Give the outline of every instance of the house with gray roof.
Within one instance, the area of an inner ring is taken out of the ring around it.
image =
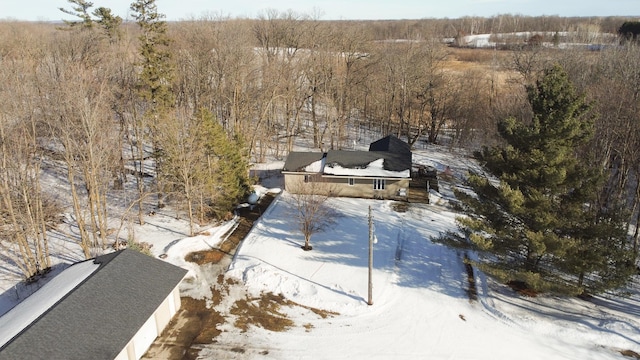
[[[184,269],[132,250],[126,249],[73,264],[0,318],[0,359],[140,359],[181,306],[178,286],[187,273]]]
[[[393,135],[389,135],[370,144],[369,151],[359,151],[331,150],[324,153],[320,152],[291,152],[286,159],[282,172],[285,180],[285,189],[291,193],[305,191],[313,186],[314,191],[336,196],[389,199],[406,199],[408,195],[409,183],[411,179],[412,155],[409,145]]]

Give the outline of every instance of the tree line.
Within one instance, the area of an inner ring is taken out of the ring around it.
[[[107,245],[110,200],[127,186],[135,186],[137,197],[125,201],[139,224],[145,222],[145,203],[152,197],[159,208],[168,202],[188,215],[192,224],[223,217],[248,190],[247,163],[285,157],[298,139],[307,138],[317,150],[346,148],[361,136],[363,129],[401,136],[416,148],[432,142],[472,149],[501,143],[498,123],[509,117],[527,123],[534,113],[528,105],[527,90],[554,64],[561,65],[576,88],[592,105],[594,137],[575,155],[607,170],[601,187],[594,190],[602,206],[624,204],[626,225],[637,224],[640,199],[638,143],[638,48],[632,43],[592,52],[529,45],[507,51],[456,49],[446,46],[442,39],[464,33],[537,30],[561,31],[582,26],[616,32],[624,20],[615,18],[535,18],[507,15],[490,18],[434,19],[398,21],[321,21],[318,16],[268,10],[255,19],[236,19],[213,16],[167,23],[153,0],[139,0],[132,3],[133,20],[124,20],[84,0],[69,0],[71,8],[62,10],[79,18],[62,24],[0,22],[0,141],[2,145],[2,254],[20,266],[26,278],[49,266],[46,230],[56,225],[62,204],[42,188],[43,167],[57,170],[51,173],[64,178],[73,208],[72,222],[79,227],[79,241],[88,258]],[[638,231],[633,236],[637,252]]]

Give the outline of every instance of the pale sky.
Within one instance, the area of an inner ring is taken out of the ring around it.
[[[341,19],[410,19],[433,18],[456,18],[466,16],[479,16],[488,17],[499,14],[579,16],[640,16],[640,0],[225,0],[157,0],[158,11],[166,16],[166,20],[175,20],[199,18],[205,15],[254,18],[270,9],[281,11],[292,10],[297,13],[309,15],[320,14],[319,18],[324,20]],[[69,8],[71,7],[67,0],[0,0],[0,19],[39,21],[58,21],[62,19],[74,19],[60,12],[59,7]],[[103,6],[109,8],[117,15],[127,18],[132,0],[93,0],[94,8]]]

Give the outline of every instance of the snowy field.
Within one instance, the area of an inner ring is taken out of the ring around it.
[[[239,280],[240,286],[254,296],[270,291],[306,307],[284,307],[280,310],[295,323],[287,332],[272,332],[255,326],[243,333],[228,320],[213,345],[205,346],[199,356],[204,359],[476,359],[625,359],[619,352],[626,349],[640,354],[640,294],[637,283],[629,291],[630,297],[607,296],[595,297],[589,301],[543,296],[532,298],[518,296],[510,289],[477,272],[478,300],[471,302],[467,294],[467,276],[463,261],[464,253],[430,241],[446,230],[455,230],[455,213],[450,212],[448,203],[453,193],[447,183],[441,183],[441,193],[431,193],[431,205],[412,204],[406,212],[396,212],[391,201],[338,198],[329,201],[339,214],[330,230],[313,235],[311,242],[314,250],[306,252],[300,248],[304,240],[292,218],[293,207],[286,192],[281,192],[240,246],[226,276]],[[215,248],[223,239],[223,235],[237,223],[233,220],[217,226],[198,229],[200,236],[188,237],[188,223],[166,211],[147,218],[147,224],[135,228],[135,239],[153,244],[152,253],[189,270],[188,280],[180,287],[184,295],[205,299],[211,295],[210,287],[217,280],[203,267],[185,261],[184,257],[188,252]],[[415,151],[413,161],[459,177],[473,164],[463,156],[439,146]],[[0,264],[0,314],[4,313],[41,285],[16,286],[15,270],[7,264]],[[60,233],[52,237],[55,262],[64,264],[82,260],[80,248]],[[373,305],[367,305],[368,289],[368,209],[371,205],[377,242],[374,246]],[[324,319],[312,312],[310,308],[334,312]],[[219,305],[221,312],[228,312],[231,298]],[[234,345],[246,349],[245,353],[229,352]],[[264,181],[263,186],[275,187],[279,184]],[[259,168],[268,171],[273,166],[266,164]]]

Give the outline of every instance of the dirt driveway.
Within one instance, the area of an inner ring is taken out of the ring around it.
[[[266,194],[260,200],[259,204],[253,208],[244,208],[240,210],[240,217],[238,226],[217,249],[188,254],[186,260],[209,267],[208,274],[213,266],[213,272],[218,274],[217,279],[218,286],[211,287],[212,297],[208,305],[206,300],[201,300],[185,297],[181,298],[181,308],[164,331],[162,335],[157,338],[142,359],[196,359],[203,345],[215,343],[215,338],[220,334],[219,325],[225,323],[225,317],[213,309],[215,305],[219,304],[227,287],[234,285],[223,277],[239,244],[252,228],[253,224],[268,207],[274,199],[274,194]],[[231,348],[229,352],[238,353],[244,350]]]

